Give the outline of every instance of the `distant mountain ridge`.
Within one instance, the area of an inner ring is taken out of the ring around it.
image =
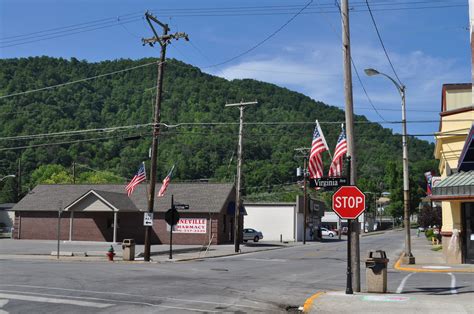
[[[340,122],[344,120],[344,112],[301,94],[272,84],[251,80],[236,80],[230,81],[203,73],[199,69],[175,60],[168,60],[165,68],[164,95],[161,112],[162,122],[171,127],[162,126],[159,147],[158,171],[160,180],[165,176],[170,165],[176,164],[175,179],[188,180],[207,178],[219,181],[233,181],[235,171],[239,110],[224,107],[225,103],[258,99],[259,105],[248,107],[245,111],[244,168],[245,185],[249,194],[259,191],[271,191],[296,180],[295,169],[303,163],[294,157],[296,147],[310,147],[314,124],[305,122],[320,121],[329,146],[332,151],[340,131]],[[129,71],[49,90],[0,99],[0,137],[13,136],[151,123],[156,79],[156,64]],[[10,173],[16,169],[17,159],[21,157],[24,183],[28,184],[31,172],[42,164],[57,163],[69,168],[74,160],[95,169],[110,170],[124,177],[131,177],[142,161],[148,158],[150,126],[111,132],[91,132],[83,135],[13,140],[0,140],[0,173]],[[0,59],[0,96],[67,82],[158,61],[150,58],[135,60],[128,59],[91,63],[74,59],[69,60],[47,57]],[[384,180],[387,162],[401,163],[401,137],[362,116],[356,116],[355,132],[358,173],[360,180],[378,184]],[[410,137],[409,142],[409,158],[413,167],[423,169],[433,164],[433,143]],[[78,142],[54,146],[31,147],[18,150],[1,150],[7,148],[46,144],[77,141]],[[330,161],[329,155],[325,153],[326,172]]]

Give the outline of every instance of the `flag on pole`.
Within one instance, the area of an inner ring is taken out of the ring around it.
[[[165,178],[162,183],[162,185],[158,193],[157,197],[163,197],[168,186],[170,182],[173,171],[175,167],[175,165],[173,165],[167,176]]]
[[[323,172],[324,168],[323,169],[322,154],[323,152],[328,150],[328,146],[325,139],[322,131],[319,124],[318,120],[316,120],[316,125],[313,134],[312,144],[310,156],[309,161],[309,170],[310,178],[319,178],[323,176]]]
[[[433,175],[431,171],[427,172],[425,172],[424,175],[426,179],[427,183],[427,190],[426,192],[427,196],[433,195],[432,194],[432,187]]]
[[[341,126],[342,130],[337,141],[333,159],[330,167],[329,174],[330,177],[341,177],[342,175],[343,156],[346,154],[348,150],[346,136],[344,128],[344,127],[343,123]]]
[[[146,172],[144,162],[142,162],[142,164],[139,169],[138,171],[127,186],[125,188],[126,192],[127,190],[127,195],[130,197],[134,190],[137,185],[146,180]]]

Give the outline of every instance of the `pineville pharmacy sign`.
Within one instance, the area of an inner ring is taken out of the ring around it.
[[[178,224],[174,227],[173,232],[176,233],[206,233],[207,231],[207,220],[202,218],[183,218],[179,219]]]

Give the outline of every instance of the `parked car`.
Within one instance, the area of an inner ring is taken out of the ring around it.
[[[333,231],[329,230],[326,228],[321,228],[322,236],[326,236],[333,237],[337,234]]]
[[[254,240],[252,241],[257,242],[262,239],[263,239],[263,233],[250,228],[245,228],[243,231],[243,241],[246,242],[249,240]]]

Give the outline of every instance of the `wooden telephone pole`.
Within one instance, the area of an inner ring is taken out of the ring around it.
[[[237,175],[236,190],[236,200],[234,218],[234,241],[235,251],[237,254],[240,250],[241,233],[240,228],[240,209],[242,205],[241,196],[242,196],[241,189],[241,171],[242,161],[243,139],[243,121],[244,117],[243,115],[245,106],[248,105],[258,104],[258,101],[248,102],[241,102],[240,103],[226,104],[225,107],[238,106],[240,110],[239,127],[238,153]]]
[[[345,106],[345,110],[346,132],[348,148],[348,155],[350,159],[350,185],[356,185],[357,174],[356,171],[356,157],[354,137],[354,124],[352,83],[351,62],[350,42],[349,19],[348,0],[342,0],[341,3],[342,28],[343,48],[344,80]],[[360,225],[359,224],[358,219],[353,219],[348,232],[351,232],[352,264],[352,281],[355,286],[353,291],[360,292],[360,259],[359,236]]]
[[[188,40],[188,34],[180,32],[172,34],[168,34],[170,29],[167,24],[162,23],[155,17],[146,11],[145,15],[146,19],[154,34],[154,36],[150,38],[146,38],[142,39],[143,45],[148,44],[153,47],[155,43],[159,43],[161,47],[160,59],[158,65],[158,75],[156,91],[155,107],[153,121],[152,146],[151,152],[150,181],[147,210],[152,216],[154,208],[156,177],[156,172],[158,149],[158,137],[160,132],[161,112],[162,87],[163,83],[163,75],[167,45],[174,39],[177,40],[181,38]],[[150,235],[152,226],[145,226],[144,261],[150,261],[150,252],[151,246]],[[159,36],[154,27],[152,22],[154,22],[160,26],[163,30],[163,34]]]

